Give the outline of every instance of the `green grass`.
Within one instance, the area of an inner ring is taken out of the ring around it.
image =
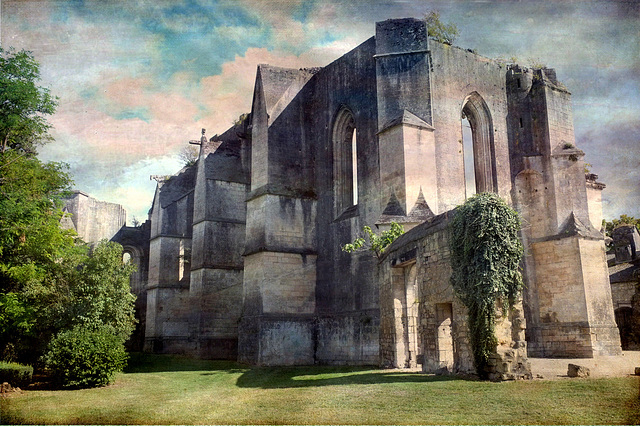
[[[229,423],[250,424],[462,424],[638,424],[640,418],[639,383],[636,377],[602,379],[585,379],[491,383],[415,373],[347,367],[250,368],[231,362],[193,360],[171,356],[134,355],[126,372],[118,376],[115,384],[103,388],[69,391],[29,391],[24,394],[0,399],[0,423],[41,424],[221,424]]]

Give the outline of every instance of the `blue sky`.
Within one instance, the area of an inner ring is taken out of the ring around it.
[[[402,17],[420,17],[433,8],[440,12],[444,21],[456,23],[461,33],[456,44],[492,58],[517,58],[519,63],[541,62],[557,70],[558,77],[573,93],[574,121],[577,146],[587,152],[585,159],[608,187],[603,191],[605,217],[610,219],[624,213],[640,217],[640,1],[398,1],[288,0],[82,1],[2,0],[0,40],[3,46],[31,50],[42,65],[43,84],[61,99],[57,114],[51,119],[55,142],[41,149],[41,158],[69,163],[78,188],[101,200],[124,204],[130,218],[146,219],[156,184],[148,176],[174,173],[182,167],[177,153],[205,127],[209,136],[225,131],[239,115],[249,110],[256,67],[260,62],[294,68],[326,65],[373,35],[376,21]]]

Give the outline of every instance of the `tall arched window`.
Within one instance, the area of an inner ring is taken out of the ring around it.
[[[465,171],[472,162],[474,175],[472,179],[465,174],[465,179],[467,186],[472,185],[476,186],[466,189],[467,196],[482,192],[495,192],[497,188],[497,177],[495,169],[495,154],[494,149],[493,126],[490,112],[485,102],[477,92],[473,92],[465,100],[462,111],[463,141],[463,149],[465,144],[469,144],[469,139],[468,132],[465,138],[465,131],[464,127],[467,122],[470,129],[470,147],[473,153],[472,155],[465,155]]]
[[[475,168],[474,162],[473,143],[471,128],[470,124],[467,118],[463,116],[462,121],[463,159],[464,165],[465,187],[465,200],[476,194]]]
[[[333,146],[333,171],[335,211],[337,217],[350,207],[357,205],[358,199],[358,179],[357,162],[356,131],[355,122],[353,114],[348,108],[342,107],[336,116],[332,134]]]

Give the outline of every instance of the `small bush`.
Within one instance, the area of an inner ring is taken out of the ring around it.
[[[0,362],[0,383],[7,382],[14,387],[26,387],[32,382],[33,367],[16,363],[8,362]]]
[[[44,357],[45,366],[51,372],[53,380],[59,385],[66,388],[80,388],[104,386],[111,383],[116,373],[121,371],[126,364],[127,356],[122,339],[118,337],[110,327],[104,327],[95,331],[85,329],[77,327],[72,330],[61,333],[52,340]]]

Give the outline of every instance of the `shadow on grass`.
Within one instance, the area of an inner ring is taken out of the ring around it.
[[[191,371],[199,371],[203,370],[210,371],[232,373],[241,373],[249,369],[236,362],[221,360],[208,360],[196,359],[178,355],[160,355],[141,353],[130,353],[128,363],[126,367],[123,371],[126,373],[149,373],[168,372]],[[214,374],[212,373],[203,373],[206,374]]]
[[[390,370],[377,370],[372,367],[332,367],[310,366],[308,367],[263,367],[253,368],[245,372],[237,379],[236,386],[246,388],[260,388],[264,389],[283,388],[317,387],[324,386],[364,384],[423,383],[448,381],[471,380],[478,380],[474,377],[453,375],[435,375],[412,371]]]
[[[250,367],[233,361],[211,360],[204,360],[175,355],[160,355],[141,353],[131,353],[128,365],[125,369],[124,373],[152,373],[190,371],[199,371],[201,376],[212,376],[222,374],[239,374],[236,385],[243,388],[264,388],[262,389],[313,387],[336,385],[402,383],[422,383],[461,380],[478,380],[474,377],[451,375],[435,375],[412,371],[375,369],[375,367],[333,366],[260,367]]]

